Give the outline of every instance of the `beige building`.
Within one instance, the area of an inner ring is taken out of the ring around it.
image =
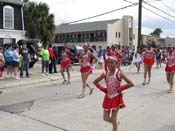
[[[81,45],[85,43],[86,42],[95,46],[95,47],[100,46],[104,47],[104,48],[108,45],[116,44],[120,44],[122,46],[128,46],[132,48],[133,48],[134,43],[132,42],[134,41],[133,36],[134,36],[133,31],[134,33],[133,24],[133,17],[131,16],[123,16],[123,18],[119,19],[110,20],[102,21],[91,22],[74,24],[64,24],[57,26],[55,41],[56,44],[59,45],[66,43],[72,45],[72,44],[77,45]]]
[[[170,38],[166,37],[168,38],[162,38],[158,40],[158,45],[161,47],[159,48],[164,48],[171,47],[175,48],[175,38]]]

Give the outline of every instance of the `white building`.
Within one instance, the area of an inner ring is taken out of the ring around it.
[[[171,38],[167,37],[168,38],[162,38],[158,40],[158,45],[159,43],[160,48],[164,48],[171,47],[175,48],[175,38]]]
[[[59,45],[60,44],[66,43],[69,44],[81,45],[85,42],[87,42],[95,46],[100,46],[105,47],[108,45],[116,44],[120,44],[122,46],[128,46],[132,48],[134,48],[134,44],[135,39],[133,38],[137,38],[137,34],[138,33],[134,34],[133,21],[133,17],[131,16],[123,16],[123,18],[119,19],[109,20],[92,22],[73,24],[64,24],[57,26],[56,36],[55,43]]]

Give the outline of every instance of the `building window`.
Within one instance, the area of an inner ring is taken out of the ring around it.
[[[120,32],[118,32],[118,36],[120,39],[121,35]]]
[[[12,44],[12,39],[10,38],[4,38],[3,40],[3,44]]]
[[[14,8],[10,6],[4,6],[3,11],[3,27],[9,29],[14,29]]]
[[[117,36],[118,32],[116,32],[116,39],[118,35]]]

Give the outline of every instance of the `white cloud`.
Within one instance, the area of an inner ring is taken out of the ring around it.
[[[31,1],[40,2],[44,2],[48,4],[50,8],[50,12],[54,14],[55,16],[55,23],[58,24],[69,22],[81,19],[99,14],[115,9],[123,7],[127,5],[129,5],[129,3],[125,2],[122,0],[33,0]],[[175,28],[175,23],[169,22],[158,16],[144,9],[143,8],[143,13],[142,17],[143,23],[143,27],[142,32],[144,32],[148,34],[154,30],[157,26],[158,25],[162,27],[164,31],[162,35],[165,36],[173,36],[175,35],[175,31],[174,30],[169,28],[170,26]],[[134,17],[134,22],[137,27],[138,10],[138,6],[129,8],[106,15],[92,19],[88,20],[89,21],[93,21],[111,19],[115,19],[120,18],[124,15],[130,15]],[[170,13],[175,16],[175,13],[160,2],[156,2],[153,0],[148,0],[146,1],[151,1],[150,3],[160,9]],[[165,0],[161,0],[167,5],[175,10],[175,7],[173,7],[175,0]],[[143,3],[143,6],[148,8],[156,12],[161,15],[165,16],[170,19],[170,16],[168,16]],[[128,0],[134,2],[138,2],[138,0]],[[174,19],[172,18],[175,22],[175,17]],[[162,23],[162,24],[159,23],[163,22]]]

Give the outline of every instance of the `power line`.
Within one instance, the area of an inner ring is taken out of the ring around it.
[[[133,3],[130,5],[126,6],[116,9],[103,13],[89,17],[78,20],[66,23],[63,23],[66,25],[79,22],[82,21],[90,19],[101,16],[115,12],[121,10],[131,7],[138,5],[138,3]]]
[[[172,11],[175,12],[175,9],[172,8],[166,4],[162,1],[160,1],[161,3]]]
[[[157,13],[143,6],[143,8],[159,16],[169,21],[174,23],[175,25],[175,21],[172,20],[168,18]]]
[[[163,18],[171,22],[175,23],[175,21],[172,20],[168,18],[157,13],[156,12],[149,9],[143,6],[142,7],[147,10],[156,15],[158,15],[158,16]],[[133,3],[132,4],[134,3],[127,0],[123,0],[129,3]]]
[[[160,11],[165,14],[174,18],[175,18],[174,16],[162,10],[157,7],[152,5],[145,1],[143,1],[144,3]]]

